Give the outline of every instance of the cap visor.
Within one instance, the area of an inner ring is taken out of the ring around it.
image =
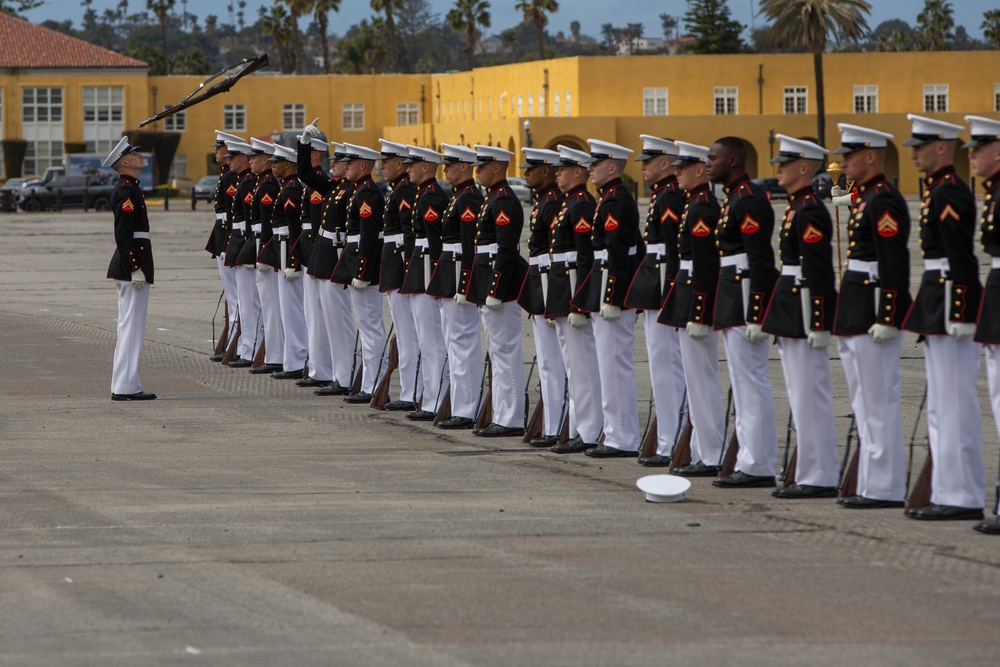
[[[924,145],[934,140],[928,140],[922,139],[915,137],[911,137],[901,143],[903,146],[916,147]]]
[[[781,163],[785,163],[797,160],[802,158],[786,156],[778,155],[771,159],[770,163],[774,164]]]

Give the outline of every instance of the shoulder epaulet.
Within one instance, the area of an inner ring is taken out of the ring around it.
[[[709,192],[705,191],[698,194],[695,198],[692,203],[709,203],[710,199]]]
[[[802,199],[802,208],[815,208],[819,206],[819,201],[815,194],[810,193],[805,195]]]
[[[751,181],[745,181],[739,185],[737,189],[737,193],[740,193],[744,191],[747,193],[752,194]]]
[[[887,181],[883,181],[876,184],[875,189],[877,193],[888,193],[892,191],[892,189]]]

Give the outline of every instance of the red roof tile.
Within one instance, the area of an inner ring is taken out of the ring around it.
[[[31,23],[4,13],[0,13],[0,68],[9,69],[95,68],[143,68],[148,66],[145,62],[125,56],[82,40]]]

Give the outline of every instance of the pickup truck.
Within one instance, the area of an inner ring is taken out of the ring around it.
[[[23,188],[17,203],[22,210],[33,212],[66,208],[92,208],[100,211],[109,209],[114,183],[105,179],[100,175],[78,176],[73,175],[69,176],[62,175],[54,178],[47,183]]]

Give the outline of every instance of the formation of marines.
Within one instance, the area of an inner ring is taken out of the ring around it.
[[[721,137],[709,147],[642,134],[641,172],[652,193],[644,223],[622,176],[634,150],[594,138],[588,150],[524,148],[524,176],[535,197],[529,217],[527,259],[520,248],[525,212],[506,179],[514,153],[488,145],[441,145],[441,151],[380,140],[380,149],[323,141],[313,121],[292,148],[217,132],[215,153],[222,170],[215,199],[216,222],[206,248],[217,260],[234,337],[227,365],[294,381],[319,395],[406,413],[406,418],[485,437],[524,436],[527,416],[521,312],[530,317],[544,410],[533,446],[598,458],[627,458],[686,477],[708,477],[721,488],[767,487],[781,499],[834,498],[847,509],[902,508],[907,494],[900,403],[901,330],[915,332],[925,344],[931,473],[929,503],[905,510],[908,517],[926,520],[978,520],[977,531],[1000,535],[1000,519],[982,520],[985,488],[977,378],[983,348],[994,420],[1000,425],[1000,229],[993,228],[1000,181],[1000,121],[971,116],[970,165],[985,187],[985,206],[977,213],[974,195],[953,168],[961,126],[911,115],[913,161],[926,176],[918,230],[925,270],[914,299],[910,291],[910,218],[905,200],[882,172],[889,133],[840,123],[842,166],[851,188],[834,188],[834,205],[849,206],[847,265],[838,283],[833,258],[834,221],[812,184],[830,152],[816,143],[779,134],[776,176],[789,195],[783,218],[777,221],[769,197],[746,173],[746,145],[736,137]],[[846,376],[860,443],[852,492],[841,493],[828,348],[835,339]],[[777,344],[798,440],[794,470],[779,488],[776,416],[767,365],[772,336]],[[642,452],[633,353],[637,314],[642,312],[656,420],[655,443]],[[728,409],[719,376],[718,337],[722,336],[735,415],[733,441],[726,443]],[[993,259],[984,287],[973,247],[977,218],[984,250]],[[380,399],[393,368],[398,368],[398,398]],[[395,337],[391,346],[383,323],[382,298],[387,299]],[[377,163],[390,189],[384,197],[371,176]],[[690,462],[675,455],[686,430]],[[453,192],[447,195],[436,179],[440,165]],[[485,333],[487,365],[482,358],[480,326]],[[722,185],[725,198],[718,201],[711,184]],[[778,263],[771,243],[778,230]]]

